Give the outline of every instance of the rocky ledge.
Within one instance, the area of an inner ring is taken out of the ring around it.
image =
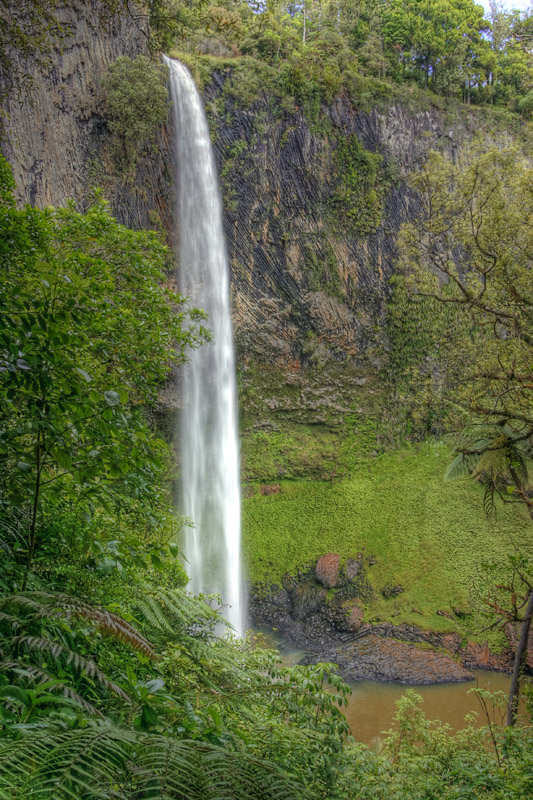
[[[314,564],[300,570],[296,576],[285,575],[280,585],[258,585],[253,588],[250,599],[251,617],[254,623],[275,628],[287,642],[305,651],[304,663],[323,661],[336,663],[343,678],[350,681],[366,679],[397,682],[412,685],[465,681],[475,678],[469,670],[476,668],[509,672],[512,667],[512,650],[496,656],[487,646],[465,641],[459,634],[426,631],[413,625],[371,624],[364,620],[364,603],[371,598],[373,591],[367,577],[367,571],[373,562],[373,557],[361,554],[341,565],[338,554],[327,553]],[[402,593],[400,584],[384,587],[387,596]]]

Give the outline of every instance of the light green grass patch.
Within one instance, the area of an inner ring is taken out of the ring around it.
[[[497,519],[487,519],[482,509],[482,488],[469,479],[445,483],[443,476],[450,459],[448,448],[442,445],[427,443],[369,459],[357,466],[350,477],[337,483],[307,481],[282,483],[280,495],[264,496],[256,495],[243,502],[243,549],[251,581],[279,582],[284,572],[292,572],[328,552],[338,552],[342,558],[355,557],[361,550],[376,557],[376,563],[367,571],[377,597],[367,608],[367,619],[412,623],[435,630],[457,630],[459,623],[435,614],[440,609],[450,612],[452,606],[468,609],[471,605],[470,589],[482,563],[494,560],[502,563],[515,545],[531,551],[531,524],[524,512],[516,506],[499,507]],[[386,600],[379,591],[386,583],[401,584],[405,592]]]

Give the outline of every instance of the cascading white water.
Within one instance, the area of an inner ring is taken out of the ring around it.
[[[213,342],[202,346],[192,353],[190,360],[181,370],[183,397],[180,428],[182,512],[193,520],[195,527],[186,531],[184,546],[190,578],[189,588],[195,593],[218,593],[227,607],[223,613],[239,634],[243,634],[245,622],[244,594],[240,549],[240,494],[235,363],[229,299],[229,274],[222,223],[222,207],[208,126],[202,102],[191,75],[181,63],[164,57],[170,72],[170,84],[174,123],[177,178],[177,223],[179,246],[179,289],[195,307],[203,308],[208,314],[207,325],[213,333]]]

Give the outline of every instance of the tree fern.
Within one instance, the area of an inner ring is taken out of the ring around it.
[[[79,705],[80,711],[101,715],[100,710],[72,686],[75,675],[93,679],[104,692],[112,695],[129,704],[133,701],[120,685],[106,674],[95,661],[68,645],[64,629],[56,630],[55,623],[63,617],[74,623],[79,620],[89,622],[92,626],[153,660],[158,658],[152,645],[138,630],[121,617],[99,606],[92,605],[78,598],[67,595],[42,592],[27,592],[0,598],[0,648],[3,658],[0,664],[0,669],[14,685],[40,685],[51,680],[54,690]],[[59,681],[50,670],[51,665],[63,676]]]
[[[526,428],[515,431],[508,423],[476,425],[467,428],[455,437],[455,457],[445,473],[445,480],[450,480],[471,474],[485,485],[483,505],[485,511],[490,517],[496,514],[496,500],[498,496],[505,501],[511,499],[505,493],[506,487],[514,487],[518,496],[532,512],[533,504],[529,496],[529,478],[527,460],[531,455],[533,430]]]

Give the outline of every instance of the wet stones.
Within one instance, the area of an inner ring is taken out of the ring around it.
[[[361,627],[364,621],[364,612],[356,600],[346,601],[341,605],[344,612],[344,623],[345,629],[349,632],[357,632]]]
[[[388,583],[381,589],[381,593],[385,599],[389,599],[398,595],[404,592],[404,588],[399,584],[394,585],[390,583]]]
[[[424,649],[412,643],[369,635],[357,641],[330,651],[327,655],[333,662],[337,663],[344,678],[348,680],[357,680],[368,679],[382,681],[393,681],[410,685],[430,684],[473,680],[474,675],[446,654]]]
[[[295,587],[292,593],[292,616],[297,620],[303,620],[320,610],[325,604],[327,595],[325,589],[309,583],[305,583]]]

